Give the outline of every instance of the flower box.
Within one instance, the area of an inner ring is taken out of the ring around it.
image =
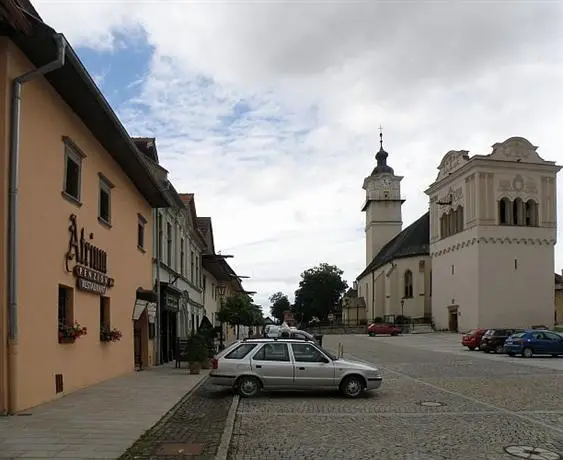
[[[106,327],[102,327],[100,331],[100,341],[103,342],[116,342],[120,340],[122,336],[122,332],[117,329],[116,328],[112,329]]]
[[[77,322],[72,325],[59,324],[58,331],[58,339],[59,343],[75,343],[76,339],[84,335],[87,335],[87,328],[82,326]]]

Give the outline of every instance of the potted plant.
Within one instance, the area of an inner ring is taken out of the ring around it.
[[[66,325],[60,322],[58,329],[58,339],[59,343],[74,343],[76,339],[82,336],[87,334],[87,328],[82,326],[77,322],[71,325]]]
[[[111,329],[107,326],[103,326],[100,330],[100,341],[105,342],[116,342],[120,340],[122,336],[122,332],[115,328]]]
[[[188,342],[186,348],[186,358],[189,364],[190,374],[199,374],[202,367],[201,363],[207,359],[208,352],[205,341],[200,334],[193,334],[188,338]]]

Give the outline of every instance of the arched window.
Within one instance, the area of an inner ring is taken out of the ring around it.
[[[525,204],[525,226],[538,226],[539,219],[538,218],[538,208],[537,204],[533,199],[529,199]]]
[[[407,269],[404,273],[404,298],[412,298],[413,296],[413,276],[412,271],[408,270]]]
[[[524,220],[524,213],[525,211],[524,204],[521,198],[516,198],[513,202],[513,210],[512,221],[513,225],[524,225],[525,221]]]
[[[511,217],[512,205],[511,201],[505,197],[499,200],[499,225],[510,225],[512,221]]]
[[[455,211],[456,219],[456,233],[463,231],[464,227],[464,217],[463,208],[460,204]]]
[[[446,214],[443,214],[440,218],[440,234],[441,238],[443,238],[447,237],[447,218]]]
[[[447,215],[448,223],[448,236],[450,236],[454,234],[455,232],[455,220],[454,211],[452,210],[450,210]]]

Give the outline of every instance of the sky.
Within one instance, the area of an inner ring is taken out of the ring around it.
[[[447,151],[464,149],[473,154],[489,154],[493,144],[518,135],[530,140],[544,159],[563,163],[561,124],[563,117],[563,3],[555,1],[356,1],[352,0],[214,1],[34,0],[34,4],[44,21],[66,36],[132,136],[156,136],[160,158],[178,192],[194,193],[198,215],[212,217],[216,249],[235,256],[229,261],[238,274],[252,277],[244,282],[245,289],[256,291],[255,302],[268,312],[270,294],[280,290],[292,298],[303,271],[324,261],[339,266],[350,285],[365,266],[365,247],[362,182],[374,167],[381,124],[389,163],[402,180],[404,227],[428,210],[428,199],[423,191],[436,179],[438,163]],[[562,269],[563,250],[560,243],[556,249],[556,272]],[[560,186],[558,202],[560,216],[563,204]]]

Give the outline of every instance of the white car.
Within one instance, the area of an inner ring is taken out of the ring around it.
[[[378,368],[369,364],[341,359],[311,341],[291,339],[247,339],[235,343],[214,358],[210,374],[211,382],[217,385],[234,387],[242,397],[251,397],[256,395],[262,390],[303,390],[338,389],[346,396],[352,398],[360,396],[364,390],[375,390],[381,386],[383,378]]]

